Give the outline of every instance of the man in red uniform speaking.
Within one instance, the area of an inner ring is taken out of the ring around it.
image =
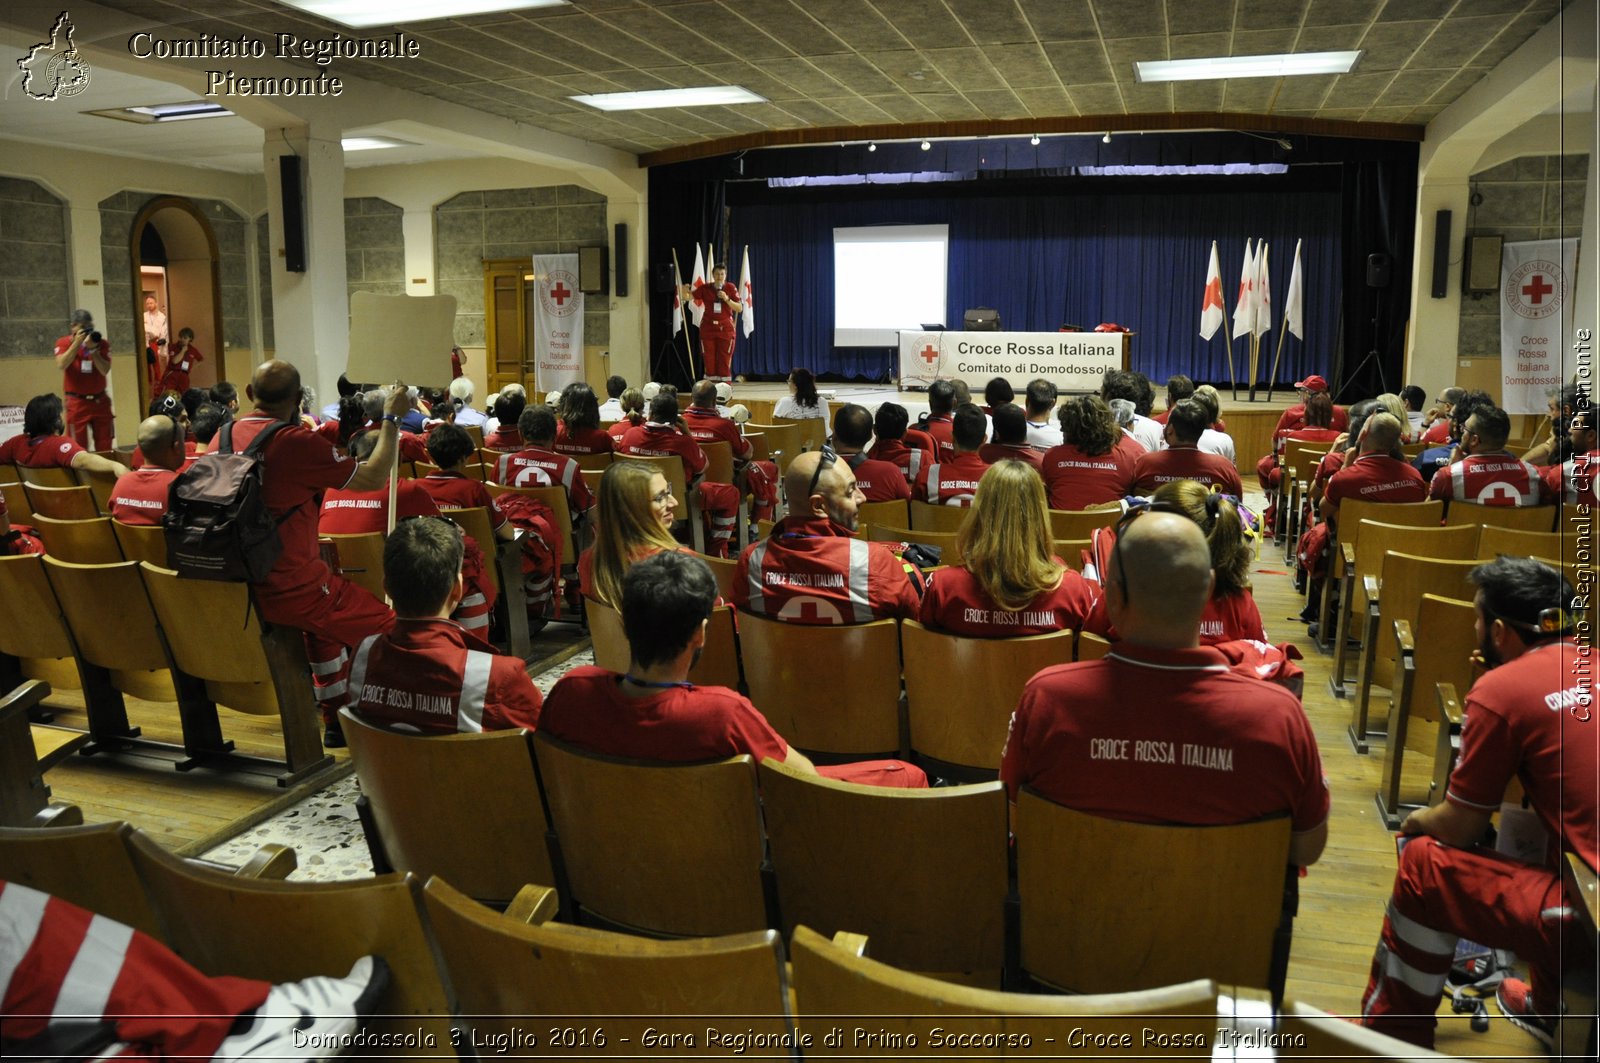
[[[1488,671],[1467,692],[1459,760],[1447,783],[1444,802],[1412,812],[1400,826],[1406,840],[1362,1005],[1364,1024],[1420,1045],[1432,1046],[1439,1002],[1460,934],[1489,947],[1512,949],[1529,964],[1533,985],[1507,978],[1496,993],[1501,1012],[1550,1047],[1561,1000],[1562,965],[1594,964],[1594,933],[1579,917],[1586,901],[1562,881],[1562,852],[1573,852],[1593,868],[1600,859],[1600,814],[1595,783],[1600,776],[1600,721],[1596,720],[1591,652],[1574,637],[1576,621],[1566,607],[1575,591],[1561,573],[1535,560],[1502,556],[1473,570],[1477,635]],[[1520,779],[1528,801],[1550,837],[1545,860],[1533,865],[1479,846],[1512,778]]]
[[[108,343],[94,327],[92,315],[86,309],[77,309],[71,314],[69,334],[58,339],[54,348],[55,365],[63,371],[63,391],[67,399],[66,424],[71,437],[84,449],[109,450],[114,446],[112,404],[107,391],[107,376],[112,369]],[[94,434],[94,448],[90,447],[89,432],[92,427]]]
[[[726,266],[718,265],[713,268],[711,281],[696,287],[683,285],[682,296],[685,301],[693,300],[703,307],[703,316],[698,327],[706,378],[714,382],[730,380],[732,359],[736,336],[735,316],[743,310],[734,285],[726,280]]]

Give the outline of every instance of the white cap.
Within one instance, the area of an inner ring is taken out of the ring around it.
[[[729,416],[737,423],[742,425],[750,420],[751,415],[749,409],[743,404],[735,404],[729,406]]]
[[[548,392],[545,401],[548,406],[554,407],[559,404],[562,394],[561,390],[558,389]]]
[[[731,399],[733,394],[733,390],[730,384],[725,382],[718,382],[715,386],[717,404],[727,404]]]
[[[654,399],[659,392],[661,387],[659,383],[652,381],[642,385],[641,393],[644,400],[647,404]]]

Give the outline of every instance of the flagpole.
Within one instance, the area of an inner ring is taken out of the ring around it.
[[[1267,401],[1271,401],[1276,377],[1280,362],[1282,348],[1286,339],[1287,327],[1284,327],[1277,343],[1268,383],[1266,397]]]
[[[1259,362],[1259,335],[1252,331],[1249,341],[1249,378],[1248,400],[1253,403],[1255,401]]]
[[[686,347],[691,380],[698,380],[698,375],[695,370],[693,350],[693,345],[689,341],[687,331],[688,318],[687,303],[683,304],[684,318],[682,329]],[[681,282],[681,268],[677,260],[675,247],[671,251],[676,276]],[[675,294],[675,299],[681,298],[681,288]],[[677,330],[675,329],[673,338],[676,338]]]
[[[1221,309],[1223,317],[1222,328],[1227,338],[1225,345],[1227,350],[1229,374],[1233,400],[1238,402],[1238,389],[1235,370],[1235,363],[1231,345],[1232,336],[1225,305]]]

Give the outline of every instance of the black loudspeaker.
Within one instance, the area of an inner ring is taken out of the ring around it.
[[[1434,239],[1431,296],[1436,299],[1445,297],[1447,289],[1452,211],[1439,209],[1436,213],[1436,222]]]
[[[1375,288],[1387,287],[1390,283],[1391,263],[1391,257],[1385,253],[1373,253],[1368,256],[1367,263],[1367,286]]]
[[[651,268],[652,291],[657,294],[670,294],[674,289],[672,264],[668,263],[660,263]]]
[[[302,163],[299,155],[287,154],[279,157],[281,202],[284,246],[284,265],[287,272],[304,273],[307,269],[307,257]]]
[[[626,297],[629,293],[628,232],[626,223],[617,223],[614,227],[614,238],[613,255],[616,266],[615,275],[615,294],[619,297]]]
[[[579,247],[579,290],[586,294],[607,294],[609,289],[608,282],[608,250],[604,245],[596,247]]]

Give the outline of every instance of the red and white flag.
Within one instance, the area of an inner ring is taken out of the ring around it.
[[[753,294],[748,251],[748,244],[743,249],[739,287],[739,300],[742,305],[741,320],[742,334],[746,337],[750,336],[755,328],[753,308]]]
[[[674,295],[672,317],[672,336],[685,329],[684,303],[682,293],[683,283],[675,253],[673,259],[673,291]]]
[[[1301,241],[1297,240],[1294,259],[1285,301],[1283,327],[1298,338],[1304,340],[1303,303],[1303,284],[1301,270]]]
[[[1253,327],[1254,334],[1260,336],[1270,331],[1272,312],[1270,291],[1269,260],[1269,248],[1265,240],[1257,243],[1257,266],[1253,291],[1254,313],[1255,317]]]
[[[1252,334],[1254,329],[1254,306],[1253,288],[1256,269],[1252,240],[1248,238],[1242,266],[1232,332],[1232,339]]]
[[[1224,322],[1224,306],[1217,244],[1215,239],[1212,243],[1204,293],[1200,325],[1200,335],[1207,340],[1211,339]]]
[[[698,328],[701,324],[706,307],[695,293],[706,283],[707,272],[700,247],[697,242],[691,289],[691,301],[688,308],[691,321]]]

